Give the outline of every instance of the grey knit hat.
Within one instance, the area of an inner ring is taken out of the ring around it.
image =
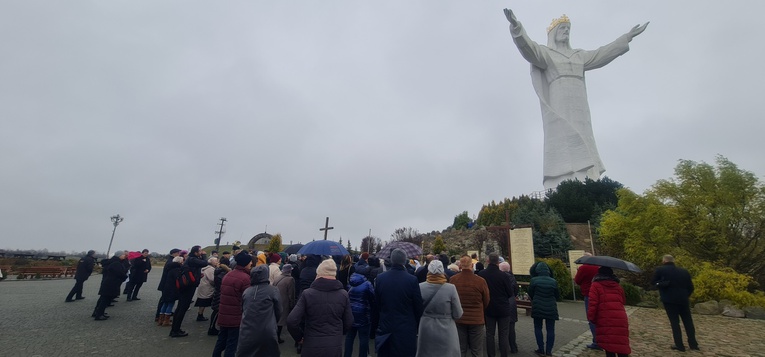
[[[392,265],[403,265],[406,263],[407,259],[406,253],[402,250],[397,248],[398,249],[394,249],[391,253],[391,257],[390,257]]]

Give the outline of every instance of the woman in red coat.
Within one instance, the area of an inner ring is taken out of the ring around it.
[[[587,315],[589,321],[595,324],[597,333],[596,338],[596,343],[605,350],[607,357],[628,356],[631,352],[629,340],[629,333],[628,318],[624,308],[625,300],[625,294],[619,283],[619,279],[613,274],[613,270],[608,267],[600,267],[597,274],[592,282],[589,293],[589,305]]]

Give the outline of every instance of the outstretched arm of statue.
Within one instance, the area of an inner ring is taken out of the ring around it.
[[[637,24],[639,25],[634,26],[627,34],[630,36],[630,40],[635,37],[641,34],[647,27],[650,22],[648,22],[643,25]]]
[[[646,28],[649,22],[642,25],[636,25],[628,32],[618,38],[610,44],[603,46],[596,50],[586,51],[583,53],[585,61],[584,66],[584,71],[600,68],[606,65],[629,50],[629,42],[631,42],[634,37],[642,33]]]
[[[516,18],[512,10],[508,9],[503,9],[506,17],[510,23],[510,30],[514,42],[524,58],[525,59],[532,64],[543,69],[547,68],[547,64],[545,55],[543,51],[537,43],[530,39],[523,28],[522,24]]]
[[[515,16],[512,10],[510,9],[505,8],[504,11],[506,17],[510,23],[513,28],[516,28],[520,26],[520,23]]]

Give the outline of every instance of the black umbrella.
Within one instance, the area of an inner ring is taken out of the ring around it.
[[[297,254],[297,252],[305,245],[301,244],[295,244],[288,246],[284,251],[285,253],[289,255],[293,254]]]
[[[602,266],[610,267],[616,269],[624,270],[637,273],[642,273],[641,269],[633,263],[627,261],[612,257],[608,256],[583,256],[575,261],[574,263],[579,264],[584,264]]]

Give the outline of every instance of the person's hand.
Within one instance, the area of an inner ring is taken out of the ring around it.
[[[510,9],[505,8],[504,11],[505,15],[507,19],[513,27],[517,27],[518,25],[518,21],[514,14],[512,10]]]
[[[637,24],[639,25],[634,26],[628,33],[630,36],[631,37],[633,38],[641,34],[647,27],[650,22],[648,22],[643,25]]]

